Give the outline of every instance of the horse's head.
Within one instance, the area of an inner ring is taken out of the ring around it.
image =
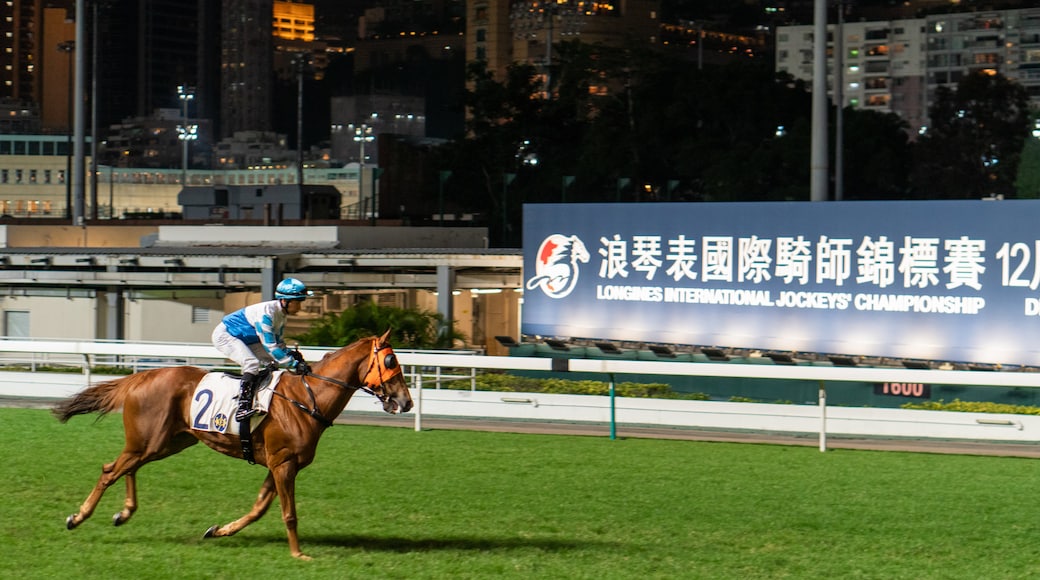
[[[362,378],[365,388],[380,400],[385,411],[392,414],[407,412],[412,408],[413,404],[403,373],[401,365],[387,340],[390,333],[389,328],[380,338],[373,338],[366,371]]]
[[[571,256],[572,262],[588,263],[590,259],[590,255],[584,243],[576,236],[571,236],[568,240],[570,244],[569,252]]]

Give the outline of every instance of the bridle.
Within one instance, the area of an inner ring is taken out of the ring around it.
[[[310,407],[277,391],[273,393],[279,396],[314,418],[325,427],[331,427],[334,423],[318,411],[314,393],[307,381],[307,376],[331,383],[342,388],[355,391],[359,390],[377,398],[381,403],[385,403],[389,398],[384,385],[389,380],[403,372],[390,344],[382,344],[375,340],[369,359],[369,364],[361,385],[351,385],[338,379],[317,374],[310,371],[301,376],[301,380],[308,394],[311,403]],[[380,356],[382,350],[390,351]]]

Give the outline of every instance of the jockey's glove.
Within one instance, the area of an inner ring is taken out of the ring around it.
[[[294,373],[301,376],[308,374],[311,370],[309,365],[305,362],[301,360],[302,361],[294,361],[290,366],[290,370]]]

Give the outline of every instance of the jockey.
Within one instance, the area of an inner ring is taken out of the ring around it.
[[[235,417],[235,421],[245,421],[257,412],[252,406],[257,378],[261,368],[261,360],[265,364],[273,363],[286,365],[289,370],[301,375],[309,373],[309,367],[298,350],[289,350],[284,342],[283,333],[287,315],[295,315],[301,310],[303,301],[312,294],[300,280],[293,278],[286,278],[277,285],[274,300],[263,302],[245,307],[225,316],[212,333],[212,340],[215,347],[229,359],[241,365],[242,373],[238,410]]]

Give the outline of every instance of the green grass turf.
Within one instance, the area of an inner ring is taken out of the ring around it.
[[[0,432],[4,451],[0,476],[0,577],[5,578],[526,578],[885,578],[1024,578],[1040,575],[1040,508],[1034,498],[1040,481],[1040,463],[1030,459],[837,450],[824,453],[809,447],[450,431],[421,432],[391,427],[336,426],[320,442],[316,461],[299,475],[297,493],[301,545],[313,562],[290,558],[277,502],[265,517],[233,538],[201,539],[208,526],[229,521],[248,510],[266,471],[197,446],[176,456],[145,466],[138,475],[140,510],[128,524],[115,529],[110,518],[120,508],[125,488],[121,481],[110,489],[92,518],[71,532],[63,524],[94,486],[102,463],[113,460],[122,445],[121,416],[77,417],[64,426],[42,409],[0,409]]]

